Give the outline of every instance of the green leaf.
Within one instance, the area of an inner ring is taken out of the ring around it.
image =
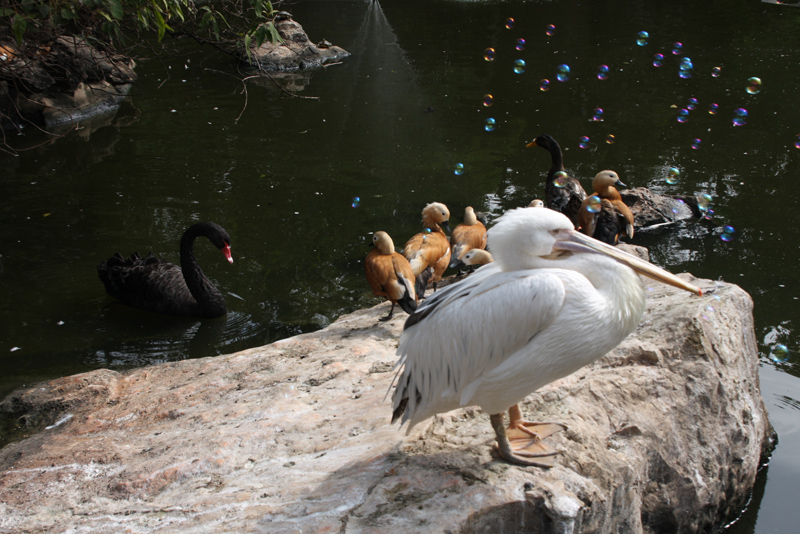
[[[12,9],[8,8],[0,8],[0,17],[4,17],[9,16],[15,12]]]
[[[111,14],[115,19],[119,20],[123,18],[124,14],[123,6],[122,4],[122,0],[109,0],[109,9]]]
[[[271,20],[267,25],[271,35],[271,39],[273,44],[281,43],[281,44],[285,43],[284,39],[280,35],[277,29]]]
[[[18,46],[21,46],[22,42],[22,38],[27,27],[27,20],[23,17],[18,14],[16,14],[13,19],[12,26]]]

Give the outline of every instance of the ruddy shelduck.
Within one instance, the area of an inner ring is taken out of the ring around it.
[[[474,249],[484,249],[486,245],[486,227],[476,217],[474,210],[471,206],[466,206],[463,222],[454,228],[450,238],[451,252],[449,268],[455,268],[463,264],[462,257],[468,251]]]
[[[449,222],[450,214],[448,209],[443,203],[435,202],[426,205],[422,212],[423,232],[416,234],[406,242],[402,253],[409,261],[416,280],[416,290],[418,298],[423,298],[425,290],[429,281],[433,283],[434,291],[436,290],[436,284],[441,278],[450,261],[450,244],[443,228],[450,232]]]
[[[373,235],[372,242],[375,248],[369,252],[365,260],[365,272],[367,280],[375,296],[383,297],[391,302],[392,306],[387,316],[381,318],[380,321],[386,321],[392,318],[395,304],[399,304],[402,309],[410,314],[416,310],[417,302],[413,272],[407,259],[402,255],[396,252],[391,238],[385,231],[378,231]]]
[[[579,214],[579,225],[582,232],[607,244],[615,245],[622,234],[632,238],[634,234],[634,219],[631,211],[624,203],[616,187],[627,187],[621,181],[616,172],[609,170],[600,171],[594,178],[592,182],[594,194],[583,201]]]

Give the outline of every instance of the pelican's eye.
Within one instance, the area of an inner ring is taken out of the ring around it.
[[[555,237],[557,237],[559,234],[560,230],[551,230],[550,233]]]

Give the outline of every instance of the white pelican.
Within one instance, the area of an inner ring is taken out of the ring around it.
[[[548,209],[519,208],[505,213],[489,231],[488,244],[496,261],[478,269],[473,275],[434,294],[407,319],[398,349],[399,359],[393,398],[393,422],[400,418],[410,428],[433,415],[466,406],[477,405],[490,415],[501,457],[517,464],[551,467],[557,451],[540,441],[565,427],[552,423],[532,423],[523,420],[517,403],[538,388],[570,374],[601,357],[634,331],[645,310],[645,287],[636,272],[700,295],[702,290],[649,263],[575,231],[568,217]],[[504,410],[509,410],[510,426],[503,425]]]

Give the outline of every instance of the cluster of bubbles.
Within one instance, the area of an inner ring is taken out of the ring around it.
[[[603,121],[604,110],[603,109],[598,107],[593,110],[592,121],[596,122]]]
[[[454,174],[458,176],[459,176],[463,175],[465,171],[464,168],[464,164],[462,163],[456,163],[454,169]]]
[[[607,65],[603,64],[598,67],[597,78],[602,81],[608,79],[609,72],[609,68]]]
[[[526,65],[525,61],[521,59],[517,59],[514,63],[514,72],[518,74],[521,74],[525,72]]]
[[[563,188],[568,184],[569,178],[565,171],[557,171],[554,176],[553,183],[556,187]]]
[[[359,196],[356,196],[352,198],[351,203],[351,207],[353,208],[357,208],[360,206],[361,202],[361,200]]]
[[[570,74],[570,68],[567,64],[562,64],[557,67],[557,80],[561,82],[565,82],[569,80]]]
[[[785,345],[781,344],[775,344],[770,350],[769,358],[777,363],[783,363],[787,361],[789,357],[789,350]]]
[[[683,79],[687,79],[691,77],[694,66],[690,58],[685,57],[681,59],[679,66],[679,77]]]
[[[579,146],[581,149],[585,149],[589,147],[590,143],[590,138],[587,136],[582,136],[579,141]]]
[[[484,123],[484,130],[488,132],[493,132],[496,128],[496,120],[493,118],[487,118]]]
[[[589,196],[588,202],[586,208],[590,213],[598,213],[602,210],[602,205],[600,197],[596,195]]]

